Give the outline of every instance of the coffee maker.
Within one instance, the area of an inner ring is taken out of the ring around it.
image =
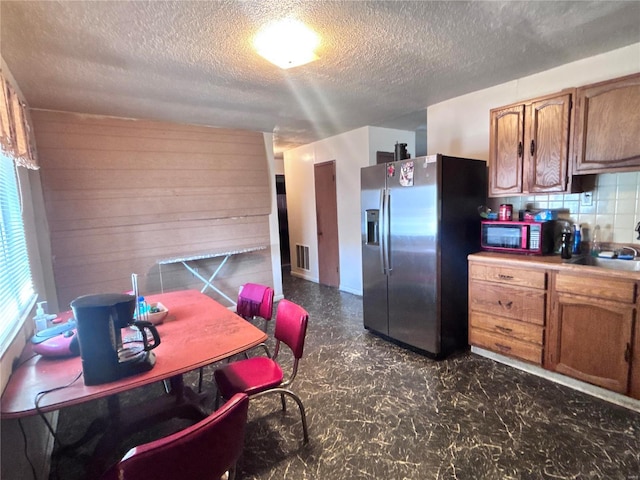
[[[155,354],[150,351],[160,345],[160,337],[154,325],[145,321],[133,321],[137,300],[134,295],[112,293],[81,296],[72,301],[71,305],[77,325],[77,332],[85,385],[95,385],[113,381],[152,369],[155,363]],[[121,329],[131,326],[136,327],[140,332],[140,340],[123,344]],[[152,336],[152,342],[148,340],[147,332]]]

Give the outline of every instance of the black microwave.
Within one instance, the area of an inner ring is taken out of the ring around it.
[[[483,250],[539,255],[550,254],[554,253],[555,241],[555,221],[537,222],[499,221],[481,221],[481,246]]]

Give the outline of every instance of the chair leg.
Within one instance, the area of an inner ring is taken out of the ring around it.
[[[304,443],[308,443],[309,439],[308,430],[305,411],[304,406],[300,398],[295,394],[291,391],[285,389],[283,393],[284,393],[290,396],[298,405],[300,411],[303,429]]]
[[[294,393],[290,390],[283,388],[276,388],[261,392],[253,395],[252,398],[256,398],[265,394],[272,393],[280,393],[282,397],[286,395],[292,398],[297,404],[299,408],[302,422],[304,441],[305,445],[309,441],[308,428],[306,419],[306,415],[305,411],[304,406],[300,398]]]
[[[235,480],[236,476],[236,466],[235,464],[231,466],[227,473],[227,479],[230,480]]]
[[[200,367],[199,372],[198,389],[198,393],[202,393],[203,375],[204,368],[202,367]]]

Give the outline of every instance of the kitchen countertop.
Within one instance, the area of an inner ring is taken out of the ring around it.
[[[598,275],[616,278],[631,280],[631,279],[640,281],[640,272],[618,270],[595,266],[583,265],[570,263],[570,261],[562,259],[559,255],[544,255],[540,256],[532,255],[525,255],[491,252],[480,252],[468,255],[469,261],[478,260],[491,263],[502,266],[537,268],[549,270],[560,270],[573,273],[577,273],[591,275]],[[618,260],[622,262],[626,260]]]

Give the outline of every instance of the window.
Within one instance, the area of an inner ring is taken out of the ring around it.
[[[19,183],[14,160],[0,150],[0,211],[1,215],[0,232],[0,352],[4,352],[8,343],[12,341],[17,331],[22,325],[21,321],[31,310],[35,297],[27,249],[21,206]]]

